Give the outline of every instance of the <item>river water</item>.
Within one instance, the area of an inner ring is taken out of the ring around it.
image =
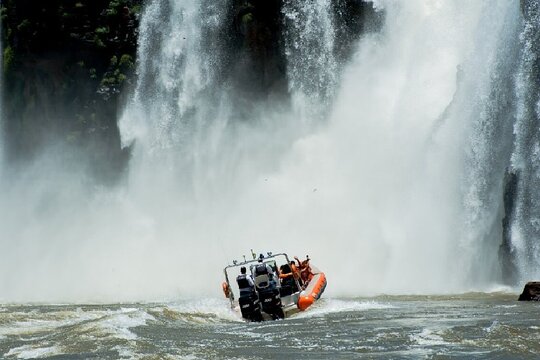
[[[0,357],[7,359],[47,358],[52,359],[272,359],[347,359],[351,358],[382,359],[418,359],[425,358],[448,359],[536,359],[540,353],[540,303],[516,302],[517,294],[503,293],[470,293],[458,295],[434,296],[382,296],[370,298],[324,298],[311,309],[286,320],[258,323],[244,323],[234,311],[228,310],[226,299],[212,298],[184,300],[167,303],[133,303],[102,305],[5,305],[0,308]]]
[[[360,33],[341,59],[338,13],[328,0],[283,1],[283,62],[288,70],[276,78],[287,86],[255,96],[252,84],[241,76],[253,60],[222,44],[232,1],[188,0],[155,0],[147,2],[141,20],[138,60],[138,81],[118,123],[123,145],[133,149],[124,184],[112,189],[89,185],[85,176],[60,163],[47,152],[20,173],[6,166],[0,168],[10,179],[0,178],[0,274],[0,358],[13,359],[221,359],[450,358],[477,359],[540,358],[540,303],[517,303],[518,294],[485,292],[508,285],[513,290],[540,276],[540,215],[539,188],[540,118],[538,77],[540,6],[539,0],[378,0],[370,2],[383,27],[372,33]],[[241,258],[251,248],[310,255],[329,274],[329,292],[311,310],[286,320],[257,324],[245,323],[229,309],[226,299],[203,296],[214,289],[223,262]],[[130,299],[170,299],[177,295],[183,300],[164,303],[129,303]],[[170,274],[192,274],[204,260],[205,271],[180,279]],[[516,191],[507,191],[507,177],[514,178]],[[457,293],[462,295],[411,296],[417,294]],[[394,296],[359,297],[384,293]],[[237,59],[233,71],[228,60]]]

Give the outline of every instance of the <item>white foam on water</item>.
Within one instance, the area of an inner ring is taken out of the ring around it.
[[[148,321],[156,319],[153,316],[142,310],[134,308],[123,308],[122,310],[107,312],[106,316],[96,322],[87,325],[91,328],[98,329],[100,333],[106,334],[118,339],[127,340],[135,340],[139,337],[129,329],[146,325]]]
[[[418,345],[425,346],[447,345],[449,343],[445,342],[440,334],[443,332],[439,329],[437,330],[433,329],[425,328],[419,333],[412,334],[408,337]]]
[[[334,313],[349,312],[363,312],[372,310],[376,310],[396,308],[396,306],[388,304],[372,301],[345,300],[333,299],[323,299],[318,301],[311,307],[295,316],[300,318],[311,317],[319,317]]]
[[[487,333],[490,333],[495,330],[499,328],[501,326],[498,320],[494,320],[491,325],[485,328],[484,327],[484,331]]]
[[[99,312],[87,312],[79,309],[76,311],[65,311],[50,313],[40,313],[36,311],[32,311],[28,313],[18,313],[10,314],[10,317],[16,321],[8,321],[0,327],[0,336],[6,337],[16,335],[24,335],[42,332],[51,331],[66,326],[70,326],[90,320],[96,319],[102,316]],[[24,318],[24,320],[15,320],[19,318]],[[54,317],[54,319],[50,319],[50,317]]]
[[[178,317],[179,320],[203,324],[208,323],[213,323],[225,321],[243,321],[239,312],[231,309],[229,300],[225,299],[211,298],[204,298],[202,299],[192,299],[169,303],[165,309],[174,311]]]
[[[511,305],[498,305],[495,307],[504,308],[515,308],[519,306],[517,304],[513,304]]]
[[[57,355],[61,355],[62,353],[61,349],[57,346],[43,347],[38,347],[34,345],[26,345],[11,349],[3,355],[6,357],[14,357],[18,359],[34,359],[45,358]]]
[[[500,285],[493,285],[488,287],[485,291],[486,293],[491,294],[501,293],[506,294],[511,294],[515,293],[518,288],[515,286],[507,286],[499,284]]]
[[[130,307],[113,310],[94,310],[84,311],[79,308],[73,311],[43,312],[32,310],[27,313],[19,312],[9,315],[14,319],[22,319],[17,321],[9,321],[0,327],[0,338],[26,335],[24,339],[30,344],[12,349],[4,356],[13,356],[24,359],[45,357],[60,353],[59,347],[44,346],[38,347],[37,343],[46,339],[48,335],[66,326],[76,326],[75,331],[83,336],[98,342],[102,339],[118,339],[125,342],[115,348],[121,358],[134,358],[137,354],[132,350],[139,337],[132,330],[133,328],[146,325],[148,321],[156,319],[144,310]],[[48,334],[43,336],[36,336],[29,338],[28,335],[36,334],[38,335],[43,333]]]
[[[148,321],[156,320],[155,318],[142,309],[132,308],[122,308],[118,310],[99,311],[100,317],[94,321],[89,322],[82,325],[81,329],[83,333],[93,339],[98,340],[105,338],[108,339],[112,338],[122,340],[122,344],[117,345],[111,349],[118,351],[119,358],[126,359],[132,359],[140,357],[134,349],[139,338],[131,329],[146,325]]]
[[[130,347],[126,346],[119,345],[114,347],[113,346],[112,350],[116,350],[118,353],[119,358],[126,359],[134,359],[139,358],[142,356],[138,356]]]

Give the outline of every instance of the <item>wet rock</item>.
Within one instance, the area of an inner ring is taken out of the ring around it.
[[[4,131],[8,134],[5,145],[5,157],[12,162],[31,161],[51,143],[63,144],[82,150],[89,158],[93,174],[105,181],[114,181],[127,162],[127,156],[121,148],[117,120],[118,114],[127,94],[135,81],[134,64],[136,55],[139,17],[143,0],[81,0],[77,1],[53,0],[39,3],[29,0],[4,0],[0,5],[2,43],[4,47],[2,76],[3,92]]]
[[[540,301],[540,282],[528,282],[525,286],[523,291],[518,300],[521,301]]]
[[[527,21],[529,21],[533,20],[538,17],[540,9],[540,4],[535,0],[520,0],[520,3],[521,11],[524,17]]]
[[[278,88],[277,92],[285,92],[285,55],[281,35],[281,29],[283,21],[281,10],[282,0],[269,0],[265,1],[251,0],[235,0],[233,8],[232,27],[233,51],[236,55],[232,61],[233,73],[236,80],[236,85],[239,91],[245,90],[246,94],[267,94],[270,89]]]
[[[381,9],[377,9],[372,2],[368,2],[357,0],[336,0],[333,2],[334,18],[336,29],[336,54],[341,61],[345,61],[352,56],[357,42],[363,34],[378,32],[382,29],[385,18],[385,13]]]
[[[503,279],[506,284],[514,284],[517,280],[517,268],[516,259],[512,242],[512,236],[511,232],[513,223],[515,219],[515,214],[516,200],[518,192],[519,178],[519,173],[514,170],[508,170],[505,174],[504,183],[503,203],[504,209],[504,216],[502,220],[502,242],[499,248],[499,258],[501,262]]]

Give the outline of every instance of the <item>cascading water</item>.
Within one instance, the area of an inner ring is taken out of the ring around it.
[[[465,268],[469,283],[474,286],[495,281],[501,277],[500,260],[496,255],[502,240],[501,234],[503,211],[503,181],[511,150],[512,124],[515,112],[513,86],[517,55],[519,50],[515,40],[518,35],[520,14],[517,4],[509,2],[495,2],[486,7],[483,11],[484,16],[479,19],[479,30],[474,37],[474,56],[468,56],[460,68],[460,81],[456,98],[453,103],[447,123],[461,123],[464,150],[462,170],[460,169],[463,210],[460,215],[460,221],[463,225],[462,233],[459,239],[462,256],[459,262]],[[491,23],[493,18],[500,19],[495,23]]]
[[[142,116],[125,116],[120,123],[123,144],[127,144],[136,139],[149,141],[146,145],[153,149],[179,147],[190,148],[189,138],[194,130],[205,125],[198,123],[206,120],[204,115],[209,116],[208,103],[202,104],[215,82],[221,57],[218,48],[211,49],[212,41],[204,38],[216,38],[222,23],[226,1],[221,5],[211,2],[189,1],[181,3],[155,0],[148,5],[141,23],[138,55],[139,63],[139,80],[132,104]],[[207,111],[203,115],[193,114],[194,109],[202,109]]]
[[[531,1],[524,21],[518,1],[420,0],[376,0],[372,6],[386,14],[384,28],[378,33],[363,35],[353,48],[353,57],[346,62],[336,56],[336,14],[329,1],[285,1],[281,13],[282,37],[274,38],[276,47],[283,45],[284,67],[275,53],[271,62],[257,61],[257,56],[270,56],[258,43],[242,47],[229,36],[233,2],[153,0],[146,5],[140,28],[137,87],[119,122],[122,143],[133,151],[125,184],[118,189],[89,189],[77,174],[58,174],[54,165],[42,161],[11,187],[0,206],[0,238],[12,238],[13,242],[0,242],[0,272],[17,274],[0,285],[0,293],[9,299],[38,300],[151,298],[216,292],[215,284],[224,263],[251,250],[286,251],[300,256],[308,253],[328,275],[330,293],[354,295],[377,293],[434,293],[489,289],[502,281],[499,248],[502,242],[503,192],[506,167],[518,175],[510,243],[511,255],[524,278],[538,255],[534,192],[538,189],[535,152],[538,93],[536,83],[536,2]],[[257,25],[247,13],[242,16],[237,28],[249,39]],[[266,89],[275,68],[285,72],[286,86]],[[42,172],[49,175],[37,185],[34,180]],[[30,261],[38,272],[22,266]],[[28,278],[38,284],[29,291]],[[50,189],[63,184],[58,195]]]
[[[325,114],[331,105],[338,81],[338,67],[335,55],[334,40],[336,33],[334,25],[332,0],[321,0],[312,2],[288,0],[284,2],[283,7],[285,31],[286,54],[288,67],[289,87],[296,109],[305,120],[311,120],[319,114]]]
[[[264,129],[255,120],[249,132],[231,132],[237,125],[224,96],[211,117],[206,111],[214,96],[198,92],[169,91],[166,85],[190,78],[191,74],[204,74],[204,48],[176,46],[168,39],[163,42],[165,48],[186,49],[184,56],[199,59],[188,75],[181,70],[175,81],[166,76],[156,76],[155,94],[173,96],[166,101],[152,101],[143,107],[165,111],[167,116],[148,115],[141,118],[172,119],[172,126],[180,126],[186,117],[181,114],[182,104],[187,104],[209,124],[208,128],[198,127],[199,136],[213,138],[220,141],[201,141],[186,148],[178,142],[180,153],[200,153],[212,148],[220,155],[205,161],[193,158],[191,180],[199,190],[197,199],[186,200],[186,188],[170,190],[187,202],[177,206],[198,210],[195,223],[212,223],[224,233],[209,235],[220,238],[224,248],[240,251],[256,237],[258,247],[267,243],[319,254],[323,263],[338,264],[343,253],[354,254],[356,261],[340,266],[340,271],[352,272],[360,266],[364,269],[359,278],[364,291],[433,291],[445,280],[445,289],[484,285],[497,280],[498,249],[500,238],[502,176],[509,147],[492,148],[509,132],[509,113],[502,104],[512,101],[506,91],[511,84],[512,57],[516,49],[510,45],[519,25],[519,11],[514,4],[500,1],[489,5],[465,2],[379,1],[374,4],[388,13],[384,33],[363,38],[354,62],[345,73],[335,104],[335,109],[322,129],[314,131],[321,123],[315,121],[311,135],[298,137],[288,152],[260,155],[253,146],[230,149],[230,143],[249,143],[251,137],[272,143],[288,132],[289,128]],[[334,28],[331,4],[325,1],[311,2],[286,2],[283,6],[289,87],[293,100],[306,108],[318,106],[312,117],[331,105],[334,93],[338,91],[338,68],[333,51]],[[150,88],[145,82],[149,56],[158,64],[172,64],[171,59],[162,53],[157,59],[147,50],[143,36],[140,87]],[[253,170],[253,164],[270,158],[279,168]],[[188,235],[198,238],[208,236],[186,223]],[[273,110],[266,108],[252,117],[272,117]],[[488,162],[494,151],[500,152],[499,161]],[[329,241],[339,250],[331,253],[325,251]],[[150,133],[164,129],[161,125],[150,125]],[[152,3],[146,16],[151,16],[157,3]],[[123,134],[130,134],[132,126],[123,126]],[[182,127],[181,134],[192,134],[192,130]],[[200,8],[198,17],[209,18]],[[197,101],[183,99],[198,94]],[[194,22],[191,28],[200,29],[200,23]],[[462,154],[456,148],[469,149]],[[143,136],[142,143],[152,137]]]
[[[540,36],[540,5],[538,1],[522,1],[522,8],[525,18],[523,29],[519,37],[521,49],[516,82],[517,113],[514,128],[514,139],[510,170],[517,176],[517,190],[515,194],[515,205],[510,232],[511,251],[519,274],[519,279],[537,279],[540,275],[538,265],[540,261],[540,202],[538,196],[540,185],[540,130],[539,126],[540,112],[540,89],[538,85],[539,68],[540,62],[539,57],[540,51],[538,43]]]
[[[502,120],[493,105],[500,94],[497,86],[504,83],[511,65],[503,61],[494,61],[501,55],[512,54],[512,46],[498,47],[511,41],[519,20],[519,13],[515,3],[499,2],[490,5],[464,2],[435,2],[415,1],[404,3],[381,1],[375,3],[387,11],[387,21],[384,35],[362,41],[354,63],[345,75],[330,128],[325,137],[333,150],[339,150],[328,173],[345,175],[336,182],[342,190],[346,189],[349,198],[330,212],[345,217],[357,214],[356,225],[350,220],[348,232],[341,247],[359,255],[359,264],[380,270],[359,275],[365,288],[382,286],[391,291],[407,291],[411,284],[418,291],[429,291],[444,284],[446,289],[485,285],[491,282],[501,238],[490,233],[493,226],[500,225],[499,207],[502,198],[493,185],[474,190],[486,180],[483,176],[492,175],[501,188],[501,165],[488,165],[490,174],[477,170],[473,163],[494,154],[474,143],[476,135],[491,145],[504,135],[504,124],[491,139],[476,122],[478,118],[495,123]],[[473,202],[470,193],[476,193],[486,197]],[[497,76],[504,77],[497,83],[491,79]],[[464,147],[471,150],[465,153],[457,150]],[[497,204],[489,197],[501,197]],[[442,128],[432,133],[443,122]]]

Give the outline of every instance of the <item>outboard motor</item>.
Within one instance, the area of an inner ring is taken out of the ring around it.
[[[255,286],[259,296],[263,311],[271,316],[275,319],[284,318],[279,288],[278,288],[274,273],[269,273],[267,264],[261,263],[255,267]]]
[[[258,322],[263,320],[260,304],[259,298],[254,291],[251,295],[242,297],[239,298],[239,303],[242,316],[245,319]]]
[[[237,277],[237,281],[240,291],[239,304],[242,315],[242,317],[248,320],[253,321],[263,321],[261,310],[260,302],[257,294],[254,287],[251,286],[245,275],[241,275]]]

